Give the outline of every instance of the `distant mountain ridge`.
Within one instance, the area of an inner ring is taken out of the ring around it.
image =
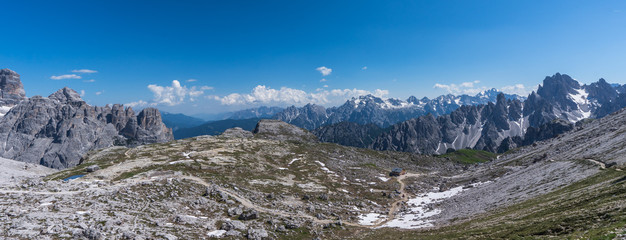
[[[203,135],[219,135],[223,133],[226,129],[238,127],[248,131],[253,131],[260,119],[258,118],[252,118],[250,119],[229,119],[214,121],[209,121],[197,126],[188,128],[182,128],[175,130],[173,134],[176,139],[181,139],[193,137]]]
[[[352,122],[360,124],[373,124],[381,128],[390,126],[396,123],[428,114],[433,114],[437,116],[447,114],[464,105],[470,105],[485,104],[489,102],[495,102],[499,91],[494,88],[481,92],[474,96],[464,95],[457,96],[450,94],[431,99],[425,97],[421,99],[411,96],[406,101],[392,98],[385,99],[369,95],[359,96],[346,101],[343,105],[328,108],[310,103],[302,107],[291,106],[286,108],[264,106],[242,110],[228,114],[224,121],[209,121],[201,128],[197,126],[176,128],[174,134],[177,139],[205,134],[216,135],[227,129],[216,125],[223,125],[226,121],[230,127],[241,127],[250,131],[250,121],[227,121],[225,120],[268,119],[277,119],[308,130],[316,129],[322,126],[327,126],[343,122]],[[504,94],[505,98],[523,100],[524,97],[512,94]],[[329,136],[327,131],[325,136],[331,138],[338,138]],[[356,144],[361,141],[357,141],[351,144]],[[377,130],[373,132],[381,132]]]
[[[412,96],[406,100],[402,100],[390,98],[386,99],[377,97],[372,95],[367,95],[353,98],[347,101],[342,105],[337,107],[325,108],[322,106],[312,104],[308,104],[302,107],[291,106],[276,114],[273,118],[310,130],[326,125],[347,121],[362,124],[367,124],[372,123],[381,127],[387,127],[393,124],[429,114],[437,116],[448,114],[463,105],[478,105],[496,101],[499,91],[494,88],[480,93],[474,96],[464,95],[456,96],[451,94],[443,95],[433,99],[424,98],[420,99]],[[524,98],[517,95],[506,94],[505,99],[511,99],[524,100]]]
[[[178,129],[194,127],[202,124],[206,122],[204,120],[182,114],[178,114],[165,112],[161,112],[161,117],[162,115],[163,122],[167,127],[172,129],[174,131],[178,130]]]
[[[227,119],[231,119],[238,120],[254,118],[271,118],[277,114],[278,113],[284,110],[284,108],[278,107],[273,107],[261,106],[261,107],[242,110],[241,110],[234,112],[227,117]]]

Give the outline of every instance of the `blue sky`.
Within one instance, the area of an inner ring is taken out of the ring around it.
[[[369,93],[403,99],[411,95],[433,97],[448,93],[474,93],[482,89],[494,87],[511,92],[525,93],[533,89],[545,76],[559,72],[569,74],[583,83],[593,82],[603,76],[608,82],[626,83],[626,1],[434,1],[131,1],[11,1],[3,3],[2,32],[0,39],[0,68],[10,68],[20,73],[28,96],[47,95],[65,86],[84,92],[83,98],[91,104],[125,103],[137,106],[156,106],[163,110],[190,114],[223,112],[260,105],[302,105],[307,102],[334,106],[354,95]],[[72,72],[81,69],[98,71],[93,73]]]

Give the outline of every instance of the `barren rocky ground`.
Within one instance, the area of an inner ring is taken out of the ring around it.
[[[0,237],[10,239],[206,239],[210,238],[289,239],[325,239],[464,238],[565,237],[622,236],[626,222],[623,162],[623,112],[612,117],[588,123],[559,138],[511,151],[485,163],[472,164],[462,163],[446,158],[394,152],[383,152],[308,141],[309,136],[290,137],[284,135],[309,133],[275,122],[270,125],[281,129],[272,133],[262,132],[255,134],[233,129],[220,136],[205,136],[133,148],[117,147],[90,152],[79,166],[61,171],[3,161],[2,165],[16,169],[14,176],[0,174],[6,180],[0,188]],[[401,177],[389,177],[388,172],[398,166],[409,172]],[[563,217],[561,204],[565,204],[568,215]]]

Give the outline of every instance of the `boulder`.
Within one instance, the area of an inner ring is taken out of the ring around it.
[[[246,225],[242,222],[237,220],[233,220],[231,221],[227,221],[223,223],[220,229],[223,230],[229,231],[232,230],[244,230],[246,229]]]
[[[100,167],[97,165],[90,165],[92,166],[88,166],[86,169],[87,172],[94,172],[100,170]]]
[[[252,228],[248,230],[247,238],[249,239],[256,240],[261,240],[265,238],[268,238],[269,236],[266,230],[262,228]]]
[[[238,218],[240,220],[246,220],[244,221],[256,219],[258,218],[258,213],[256,210],[252,209],[248,209],[244,211],[243,212]]]

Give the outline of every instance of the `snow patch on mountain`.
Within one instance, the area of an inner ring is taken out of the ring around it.
[[[588,118],[591,116],[591,109],[590,104],[588,98],[589,93],[584,89],[580,88],[582,89],[574,89],[575,92],[576,90],[576,94],[571,94],[571,92],[568,96],[573,102],[577,104],[578,108],[577,112],[576,110],[571,112],[572,117],[569,121],[575,122],[583,119]]]

